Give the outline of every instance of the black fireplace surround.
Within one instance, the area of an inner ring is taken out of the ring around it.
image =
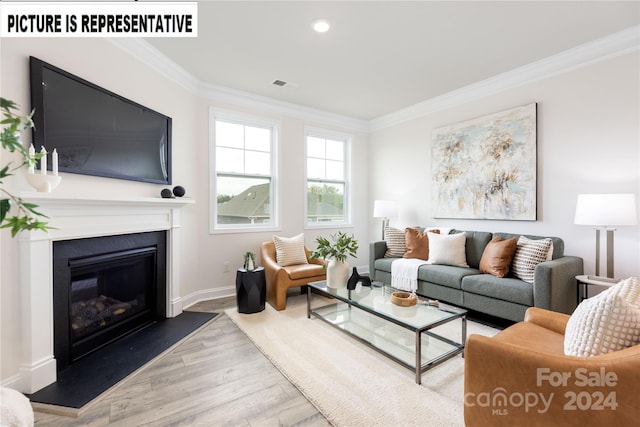
[[[166,316],[166,231],[150,232],[60,241],[53,242],[54,355],[57,361],[57,370],[61,371],[82,357],[122,337]]]

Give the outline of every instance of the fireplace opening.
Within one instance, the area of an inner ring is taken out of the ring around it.
[[[92,352],[165,316],[166,282],[166,232],[154,232],[54,242],[54,351],[59,371]]]

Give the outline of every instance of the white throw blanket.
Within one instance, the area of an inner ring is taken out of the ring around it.
[[[421,265],[427,264],[426,260],[411,258],[396,259],[392,262],[391,269],[391,287],[398,289],[413,292],[417,289],[418,270]]]

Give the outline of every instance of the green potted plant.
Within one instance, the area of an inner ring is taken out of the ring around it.
[[[327,286],[331,288],[341,288],[346,286],[349,275],[349,266],[346,260],[348,256],[355,257],[358,249],[358,243],[354,236],[338,231],[337,234],[331,235],[331,240],[321,236],[316,238],[317,247],[311,254],[311,258],[322,258],[327,260],[326,268],[327,274]]]
[[[0,109],[2,113],[2,119],[0,123],[3,127],[0,137],[2,148],[12,152],[17,151],[22,157],[21,164],[12,168],[10,162],[0,168],[0,192],[2,196],[0,200],[0,228],[10,228],[13,238],[22,230],[48,230],[47,222],[41,221],[44,216],[35,209],[39,206],[24,201],[4,188],[3,183],[4,179],[12,175],[14,171],[24,166],[34,167],[36,160],[43,156],[43,152],[31,156],[21,141],[21,133],[34,127],[32,119],[33,111],[27,116],[21,116],[15,112],[17,105],[12,101],[0,97]],[[13,206],[18,212],[12,216],[8,216]]]

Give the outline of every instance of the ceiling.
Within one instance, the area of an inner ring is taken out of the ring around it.
[[[305,106],[362,120],[371,120],[542,59],[639,24],[640,20],[640,1],[466,1],[324,1],[246,2],[199,1],[198,38],[148,38],[149,43],[202,82]],[[311,25],[316,18],[326,18],[332,25],[328,33],[320,34],[313,31]],[[272,85],[275,79],[287,82],[285,86]]]

